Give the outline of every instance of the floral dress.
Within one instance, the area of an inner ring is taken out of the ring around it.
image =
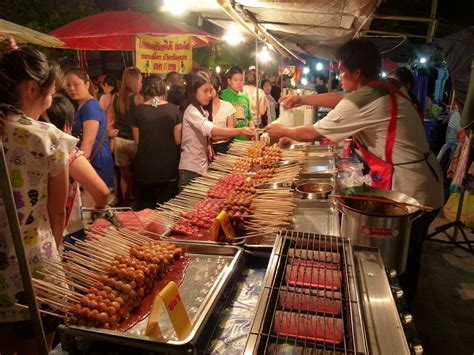
[[[56,244],[50,228],[47,206],[48,188],[48,179],[60,173],[68,163],[69,158],[77,142],[75,138],[66,134],[50,124],[33,120],[23,115],[16,114],[7,116],[5,120],[5,130],[3,138],[4,147],[11,183],[27,257],[33,277],[38,278],[44,278],[40,273],[49,267],[44,261],[53,262],[59,260]],[[14,306],[14,302],[25,303],[26,299],[15,251],[8,225],[3,198],[0,193],[0,322],[11,322],[29,319],[29,311]]]

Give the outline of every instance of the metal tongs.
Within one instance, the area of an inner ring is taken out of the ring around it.
[[[118,208],[113,208],[109,206],[104,207],[106,208],[91,208],[83,207],[82,210],[84,212],[89,212],[91,216],[91,220],[94,221],[100,218],[105,220],[111,223],[114,227],[118,228],[122,228],[123,226],[122,222],[118,219],[116,213],[121,212],[129,211],[132,209],[128,207]]]

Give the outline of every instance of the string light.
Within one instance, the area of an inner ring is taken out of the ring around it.
[[[310,70],[309,67],[304,67],[303,70],[303,74],[305,75],[309,74]]]
[[[319,71],[323,70],[323,64],[319,62],[316,64],[316,70]]]
[[[178,1],[174,0],[166,0],[164,1],[163,10],[168,11],[173,14],[178,16],[184,14],[184,13],[189,6],[191,2],[191,0],[182,0]]]
[[[425,64],[427,62],[427,58],[425,57],[421,57],[419,61],[420,61],[421,64]]]
[[[221,67],[220,66],[216,66],[215,71],[218,75],[221,71]]]
[[[244,39],[242,35],[237,27],[235,23],[232,23],[224,37],[224,40],[229,44],[233,46],[234,46],[242,42]]]
[[[266,62],[270,61],[271,57],[269,50],[267,49],[269,49],[266,45],[262,47],[261,51],[258,55],[259,60],[262,62]]]
[[[301,80],[301,84],[304,86],[306,86],[308,84],[308,80],[306,78],[302,78]]]

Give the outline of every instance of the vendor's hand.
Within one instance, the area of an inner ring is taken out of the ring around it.
[[[302,104],[302,96],[298,95],[285,95],[287,96],[283,96],[279,99],[279,103],[284,107],[282,108],[288,109],[301,106]]]
[[[251,139],[255,139],[256,135],[256,129],[252,127],[243,127],[241,130],[240,135],[244,136]]]
[[[265,130],[271,138],[276,138],[278,139],[286,136],[286,131],[287,127],[281,124],[276,123],[272,123],[272,124],[266,126],[265,129]]]

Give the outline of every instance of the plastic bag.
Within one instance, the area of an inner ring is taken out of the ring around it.
[[[467,192],[465,192],[461,215],[460,220],[469,228],[474,228],[474,196]],[[443,208],[443,211],[445,218],[452,222],[455,221],[460,197],[460,192],[456,192],[451,195],[446,203]]]

